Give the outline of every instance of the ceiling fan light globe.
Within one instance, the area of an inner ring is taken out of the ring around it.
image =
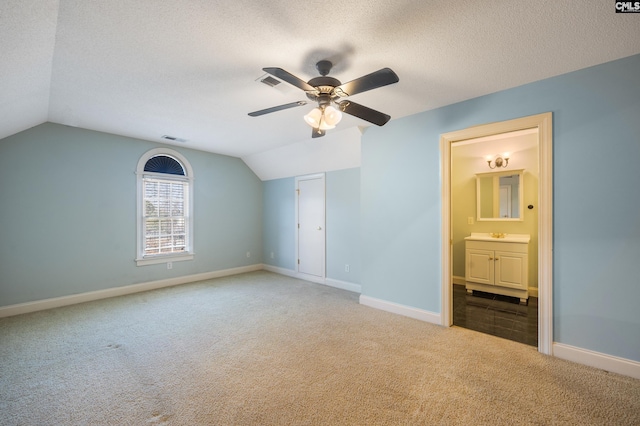
[[[307,124],[314,128],[318,128],[321,120],[322,115],[322,111],[320,108],[316,107],[317,108],[312,109],[309,113],[304,116],[304,119]]]
[[[342,117],[342,112],[341,112],[337,109],[331,106],[326,106],[324,112],[324,118],[323,122],[326,122],[327,125],[335,127],[335,125],[339,123],[341,121]]]

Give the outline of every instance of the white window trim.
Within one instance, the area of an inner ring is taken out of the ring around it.
[[[179,153],[169,148],[155,148],[145,153],[139,160],[136,170],[136,195],[137,199],[136,208],[136,213],[137,217],[136,224],[136,257],[135,259],[137,266],[141,266],[164,263],[192,260],[195,254],[193,249],[194,239],[193,226],[194,220],[193,197],[194,191],[193,187],[194,177],[193,171],[191,165],[185,157]],[[144,210],[143,191],[143,179],[146,175],[163,179],[172,179],[188,181],[189,185],[188,202],[189,216],[187,246],[185,252],[178,254],[174,253],[149,256],[144,256],[143,215]],[[182,176],[145,172],[144,169],[145,165],[149,159],[159,155],[164,155],[174,158],[182,164],[185,169],[186,176]]]

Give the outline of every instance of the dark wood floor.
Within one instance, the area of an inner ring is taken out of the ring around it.
[[[533,346],[538,346],[538,300],[534,297],[529,297],[527,305],[521,305],[518,298],[511,297],[476,291],[471,295],[467,293],[464,285],[454,285],[453,298],[453,324],[462,327],[504,338]]]

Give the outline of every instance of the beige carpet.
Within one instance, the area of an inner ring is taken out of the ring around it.
[[[640,381],[541,355],[535,348],[459,328],[445,328],[361,306],[356,294],[265,272],[257,272],[8,318],[0,319],[0,425],[336,425],[501,424],[640,425]]]

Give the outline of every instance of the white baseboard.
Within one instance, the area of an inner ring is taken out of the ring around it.
[[[294,272],[294,277],[303,280],[319,284],[326,284],[325,277],[321,277],[302,273],[296,272]]]
[[[178,277],[143,283],[124,286],[60,297],[0,307],[0,318],[33,312],[92,301],[135,293],[183,284],[249,272],[263,270],[263,264],[256,264],[247,266],[209,272]]]
[[[325,285],[345,290],[357,293],[361,293],[361,285],[349,282],[327,278],[325,278]]]
[[[361,285],[349,282],[328,278],[317,277],[310,275],[298,273],[296,271],[288,269],[265,264],[264,264],[262,269],[272,272],[287,276],[333,287],[357,293],[361,293]]]
[[[441,325],[441,315],[436,313],[387,301],[370,297],[369,296],[361,295],[359,300],[360,304],[393,313],[412,318],[431,323]]]
[[[252,265],[184,276],[100,290],[72,295],[29,302],[0,307],[0,318],[23,314],[81,303],[157,289],[167,287],[216,278],[261,270],[265,270],[292,277],[309,280],[309,277],[304,274],[299,274],[292,270],[261,264]],[[318,283],[360,293],[361,287],[356,284],[329,279],[322,279]]]
[[[553,343],[553,356],[570,361],[604,370],[635,378],[640,380],[640,362],[634,361],[584,349],[560,343]]]
[[[263,269],[267,271],[291,277],[296,278],[296,272],[293,270],[270,265],[266,264],[263,264]]]

